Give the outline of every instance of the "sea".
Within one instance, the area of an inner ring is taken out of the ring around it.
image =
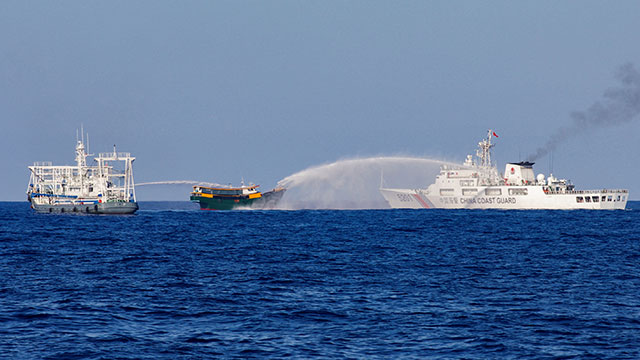
[[[134,216],[35,214],[26,202],[1,202],[0,207],[0,357],[4,359],[207,359],[211,358],[462,359],[640,359],[640,202],[629,202],[627,210],[609,211],[391,210],[203,211],[186,202],[145,202]]]

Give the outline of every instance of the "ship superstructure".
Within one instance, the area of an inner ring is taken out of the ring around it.
[[[418,208],[525,209],[624,209],[628,200],[628,190],[621,189],[577,190],[569,180],[556,178],[551,173],[548,178],[542,174],[534,175],[533,162],[524,161],[507,163],[503,174],[499,174],[492,162],[491,151],[495,145],[491,139],[497,135],[490,129],[486,138],[479,142],[475,161],[472,155],[468,155],[463,165],[443,165],[433,184],[424,189],[399,189],[381,188],[380,192],[392,208]]]
[[[93,156],[86,151],[83,135],[76,145],[76,165],[62,166],[55,166],[50,162],[37,162],[28,167],[31,173],[27,192],[27,196],[32,208],[39,212],[62,213],[130,214],[139,209],[136,199],[132,165],[135,159],[130,153],[117,152],[114,144],[113,152],[101,153],[94,157],[95,165],[87,165],[87,157]]]

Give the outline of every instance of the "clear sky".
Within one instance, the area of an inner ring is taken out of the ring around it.
[[[588,110],[608,89],[619,84],[614,71],[627,62],[640,71],[640,1],[141,1],[0,1],[0,200],[24,200],[29,174],[27,167],[35,161],[73,164],[76,130],[82,124],[90,135],[92,152],[109,151],[113,145],[136,156],[135,175],[137,182],[186,179],[238,184],[241,178],[271,188],[281,179],[304,168],[349,157],[401,154],[462,161],[491,127],[500,137],[494,154],[502,171],[504,162],[522,160],[548,141],[553,132],[571,122],[570,112]],[[574,180],[578,188],[629,188],[633,199],[640,199],[640,119],[609,127],[594,127],[559,144],[553,154],[554,175]],[[183,188],[138,189],[139,200],[188,199]],[[549,173],[549,155],[537,160],[537,172]]]

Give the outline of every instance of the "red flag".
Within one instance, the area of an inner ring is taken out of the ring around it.
[[[493,136],[498,137],[500,137],[494,132],[493,131]]]

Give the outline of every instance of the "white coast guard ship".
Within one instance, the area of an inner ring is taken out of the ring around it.
[[[85,150],[84,135],[76,144],[76,165],[68,166],[54,166],[49,162],[37,162],[28,167],[31,173],[27,193],[27,197],[33,209],[39,212],[60,213],[132,214],[138,209],[134,185],[132,164],[135,158],[128,153],[116,152],[115,145],[112,153],[101,153],[95,158],[96,166],[87,165],[86,160],[89,155]]]
[[[577,190],[568,180],[555,178],[551,173],[547,179],[542,173],[534,177],[533,162],[506,163],[504,174],[499,174],[496,167],[491,163],[491,150],[495,145],[491,141],[495,133],[489,129],[487,138],[478,143],[479,148],[476,153],[477,163],[470,154],[462,166],[443,165],[434,183],[425,189],[399,189],[381,188],[380,192],[392,208],[443,208],[458,209],[462,208],[479,209],[625,209],[628,198],[628,190]]]

